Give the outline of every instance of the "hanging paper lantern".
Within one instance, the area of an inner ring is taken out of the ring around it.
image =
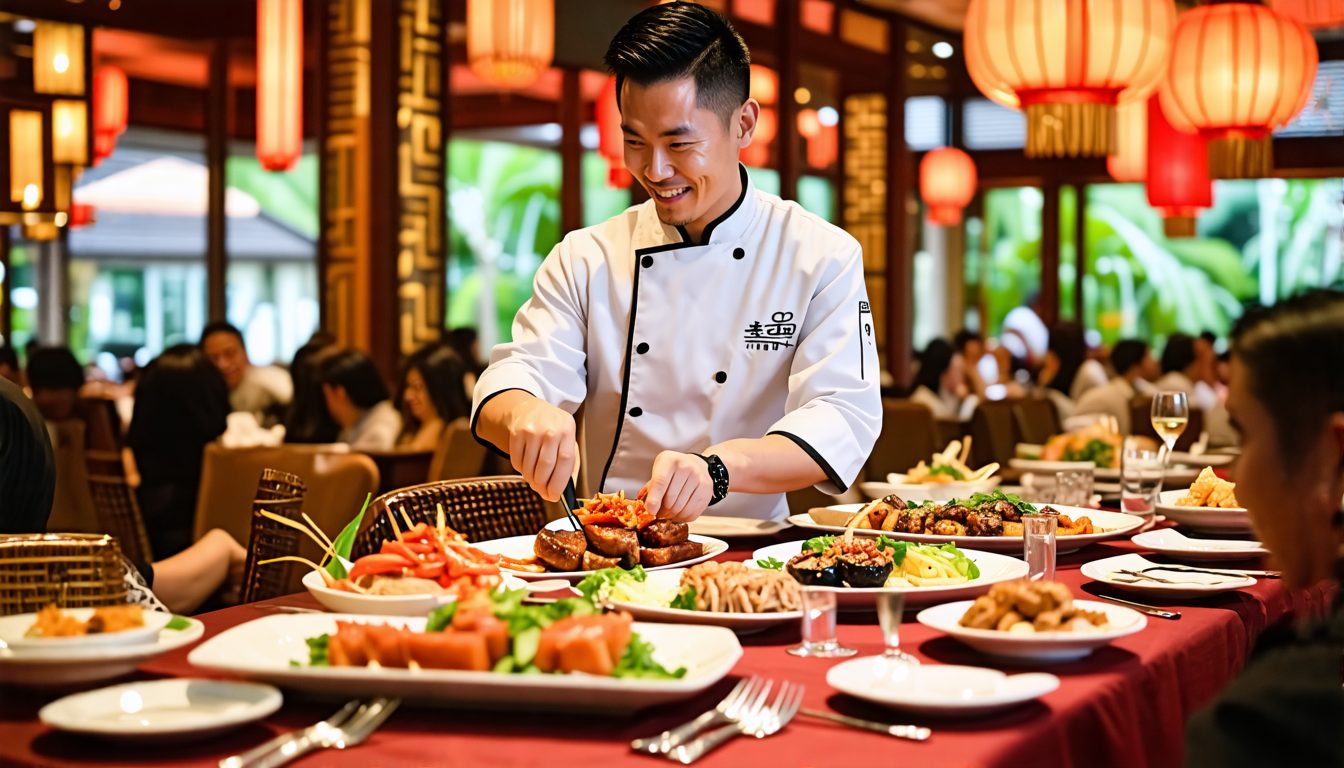
[[[1270,0],[1270,6],[1276,13],[1297,21],[1311,28],[1324,28],[1344,26],[1344,0]]]
[[[1147,98],[1122,101],[1116,107],[1116,140],[1115,151],[1107,157],[1107,170],[1115,181],[1125,183],[1143,182],[1146,178],[1147,158]]]
[[[950,147],[930,150],[921,161],[919,172],[920,194],[928,209],[928,218],[932,223],[948,226],[960,225],[962,218],[962,210],[974,197],[977,186],[977,173],[973,160],[962,150]]]
[[[554,55],[555,29],[553,0],[467,0],[467,52],[470,68],[486,82],[505,89],[518,89],[532,84],[551,63]]]
[[[1195,233],[1195,219],[1198,209],[1212,207],[1212,183],[1209,175],[1206,142],[1199,134],[1179,131],[1166,118],[1159,97],[1155,95],[1148,101],[1146,126],[1148,138],[1146,152],[1148,202],[1162,214],[1167,237],[1192,237]]]
[[[44,122],[42,113],[34,110],[13,109],[9,114],[9,125],[10,143],[9,149],[10,199],[25,211],[35,210],[41,206],[46,194],[44,186]]]
[[[74,24],[67,24],[48,21],[37,21],[33,31],[33,58],[34,90],[39,93],[74,96],[84,96],[85,81],[84,72],[84,27]]]
[[[763,106],[760,110],[752,137],[751,144],[741,151],[741,160],[745,165],[757,167],[766,167],[769,163],[769,156],[770,144],[777,135],[778,125],[777,116],[773,108]]]
[[[750,96],[763,105],[775,105],[778,100],[778,77],[776,72],[761,65],[754,64],[750,66]]]
[[[256,149],[259,162],[268,171],[284,171],[290,169],[300,156],[302,140],[302,89],[303,59],[302,0],[257,0],[257,72]]]
[[[839,143],[838,126],[834,124],[829,125],[821,124],[819,132],[808,140],[806,152],[807,162],[812,168],[825,169],[836,163],[838,159]]]
[[[1027,157],[1106,156],[1113,148],[1114,108],[1123,91],[1143,92],[1164,75],[1176,14],[1171,0],[971,0],[966,16],[964,36],[966,63],[971,77],[981,92],[1000,104],[1025,110],[1027,121]]]
[[[608,163],[608,185],[615,188],[625,188],[630,186],[632,179],[623,162],[624,140],[616,90],[616,79],[614,75],[608,77],[595,105],[596,120],[599,134],[599,153]]]
[[[96,211],[94,205],[76,202],[71,207],[68,224],[70,229],[76,229],[96,223]]]
[[[1314,40],[1301,24],[1278,15],[1263,6],[1240,2],[1198,7],[1182,15],[1178,24],[1169,75],[1159,88],[1165,116],[1178,130],[1197,131],[1209,141],[1210,169],[1213,178],[1249,178],[1269,175],[1272,168],[1271,132],[1291,121],[1307,103],[1318,66],[1318,51]]]
[[[94,72],[93,95],[94,160],[95,165],[114,151],[117,137],[126,130],[128,119],[128,83],[126,74],[118,67],[111,65],[99,65]]]
[[[53,135],[53,159],[55,163],[84,166],[88,164],[88,114],[86,102],[82,100],[55,99],[52,105]]]

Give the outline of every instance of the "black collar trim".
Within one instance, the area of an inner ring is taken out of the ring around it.
[[[745,167],[739,163],[739,171],[741,183],[741,191],[739,196],[732,206],[726,211],[707,225],[702,233],[700,245],[706,245],[710,243],[713,230],[737,212],[745,199],[749,185],[748,175]],[[679,227],[685,241],[692,242],[683,228]]]

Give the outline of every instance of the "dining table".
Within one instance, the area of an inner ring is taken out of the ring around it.
[[[1144,630],[1110,643],[1082,659],[1061,663],[1003,663],[917,622],[914,609],[906,612],[901,628],[901,647],[925,664],[953,664],[1054,673],[1061,686],[1038,699],[995,714],[963,718],[923,716],[889,709],[846,696],[827,686],[826,672],[841,660],[795,657],[784,650],[799,642],[800,628],[790,625],[740,637],[745,652],[728,677],[701,694],[673,704],[622,714],[441,708],[404,705],[360,747],[314,753],[294,763],[300,766],[600,766],[656,766],[666,760],[632,751],[629,741],[661,732],[714,707],[742,677],[752,675],[806,685],[803,707],[892,724],[912,723],[933,729],[928,741],[914,742],[799,715],[777,734],[764,739],[737,737],[698,762],[705,766],[857,766],[861,765],[982,766],[1176,766],[1184,759],[1184,724],[1243,667],[1259,633],[1274,622],[1324,615],[1333,596],[1326,586],[1291,592],[1277,579],[1265,578],[1248,588],[1192,599],[1145,602],[1180,612],[1177,620],[1150,617]],[[337,710],[343,702],[286,692],[284,707],[260,722],[205,741],[167,744],[101,741],[52,730],[38,721],[38,709],[62,693],[6,688],[0,680],[0,766],[215,766],[221,758],[249,749],[279,733],[308,726]],[[1091,560],[1142,550],[1126,538],[1097,544],[1058,557],[1056,577],[1080,598],[1111,594],[1079,573],[1082,564]],[[201,614],[206,639],[241,623],[293,608],[319,607],[306,593]],[[881,654],[885,647],[874,611],[839,613],[837,639],[865,656]],[[228,677],[191,666],[188,646],[143,664],[137,677]],[[772,536],[735,539],[719,559],[744,561],[760,546],[809,538],[810,531],[788,527]],[[1229,567],[1263,568],[1252,560]]]

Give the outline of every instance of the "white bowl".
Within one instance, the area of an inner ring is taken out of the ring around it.
[[[48,704],[39,711],[40,721],[58,730],[116,740],[186,741],[214,736],[266,717],[278,710],[283,700],[280,692],[272,686],[254,683],[182,678],[174,678],[119,685],[71,695]]]
[[[689,523],[690,532],[697,535],[727,539],[769,536],[791,526],[786,520],[767,520],[721,516],[704,515]]]
[[[1205,539],[1191,538],[1172,527],[1146,531],[1133,537],[1131,541],[1140,547],[1178,559],[1197,562],[1257,559],[1269,554],[1259,541],[1250,540]]]
[[[1085,563],[1080,570],[1084,576],[1124,591],[1143,593],[1165,598],[1193,598],[1246,588],[1255,585],[1256,578],[1227,574],[1219,575],[1162,570],[1148,571],[1150,575],[1173,583],[1168,584],[1147,579],[1133,579],[1117,572],[1123,570],[1142,573],[1145,569],[1160,568],[1165,564],[1155,563],[1137,554],[1130,553]],[[1178,569],[1182,566],[1172,566]]]
[[[0,649],[0,679],[7,683],[35,687],[69,686],[117,678],[133,671],[146,661],[168,651],[193,643],[204,634],[204,626],[199,620],[187,618],[188,627],[181,630],[163,629],[154,641],[133,645],[91,646],[55,651],[31,651]]]
[[[831,589],[836,593],[838,606],[841,610],[870,610],[875,608],[878,594],[904,594],[907,607],[930,605],[951,600],[977,596],[986,592],[993,584],[1022,578],[1027,575],[1027,564],[1021,559],[990,552],[962,549],[963,554],[977,565],[981,573],[979,578],[960,584],[946,586],[859,588],[843,587]],[[772,558],[785,563],[802,551],[802,540],[774,545],[756,550],[750,560],[746,563],[748,567],[759,567],[756,561]]]
[[[1252,531],[1249,513],[1245,508],[1228,508],[1178,505],[1174,502],[1188,494],[1186,488],[1161,492],[1156,508],[1158,512],[1179,524],[1195,530],[1214,532],[1244,533]]]
[[[396,616],[425,615],[442,605],[456,600],[456,596],[448,595],[416,594],[404,595],[371,595],[349,592],[328,587],[318,571],[311,570],[302,578],[302,583],[312,596],[326,609],[333,612],[369,615],[391,615]],[[500,589],[523,589],[526,583],[508,574],[503,574]]]
[[[1088,610],[1106,613],[1109,625],[1107,629],[1094,632],[1041,632],[1030,634],[1018,634],[993,630],[965,628],[958,623],[971,605],[972,601],[949,603],[925,609],[917,615],[917,621],[929,627],[941,631],[975,649],[990,656],[1017,661],[1046,663],[1076,660],[1090,654],[1097,648],[1110,644],[1113,640],[1137,633],[1146,627],[1147,622],[1143,614],[1125,607],[1098,601],[1075,600],[1073,605]]]
[[[141,645],[154,642],[156,636],[172,618],[172,614],[144,609],[142,613],[144,626],[132,628],[117,632],[91,634],[68,637],[26,637],[25,632],[35,623],[37,613],[29,613],[0,617],[0,647],[6,646],[17,651],[48,651],[61,652],[73,649],[127,645]],[[87,621],[97,609],[91,608],[60,609],[66,614],[80,621]]]
[[[923,664],[909,667],[896,664],[880,656],[848,660],[832,667],[827,673],[826,682],[838,691],[877,704],[905,711],[937,716],[977,716],[1006,709],[1050,693],[1059,687],[1059,678],[1049,673],[1029,673],[1009,675],[996,670],[968,666]]]

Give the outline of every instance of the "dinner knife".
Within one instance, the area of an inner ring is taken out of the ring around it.
[[[889,725],[884,723],[860,719],[824,711],[804,708],[800,710],[800,714],[810,717],[834,722],[858,729],[873,731],[900,738],[917,741],[924,741],[931,737],[932,731],[926,727],[910,725]]]
[[[1183,566],[1156,566],[1144,569],[1140,572],[1159,571],[1194,573],[1201,573],[1215,575],[1226,575],[1246,577],[1255,576],[1270,578],[1281,578],[1281,571],[1271,570],[1256,570],[1222,569],[1215,568],[1207,569],[1200,569]]]
[[[1182,617],[1180,612],[1164,610],[1143,604],[1101,594],[1091,593],[1093,597],[1111,602],[1129,606],[1142,613],[1156,617],[1175,620],[1179,620]]]

